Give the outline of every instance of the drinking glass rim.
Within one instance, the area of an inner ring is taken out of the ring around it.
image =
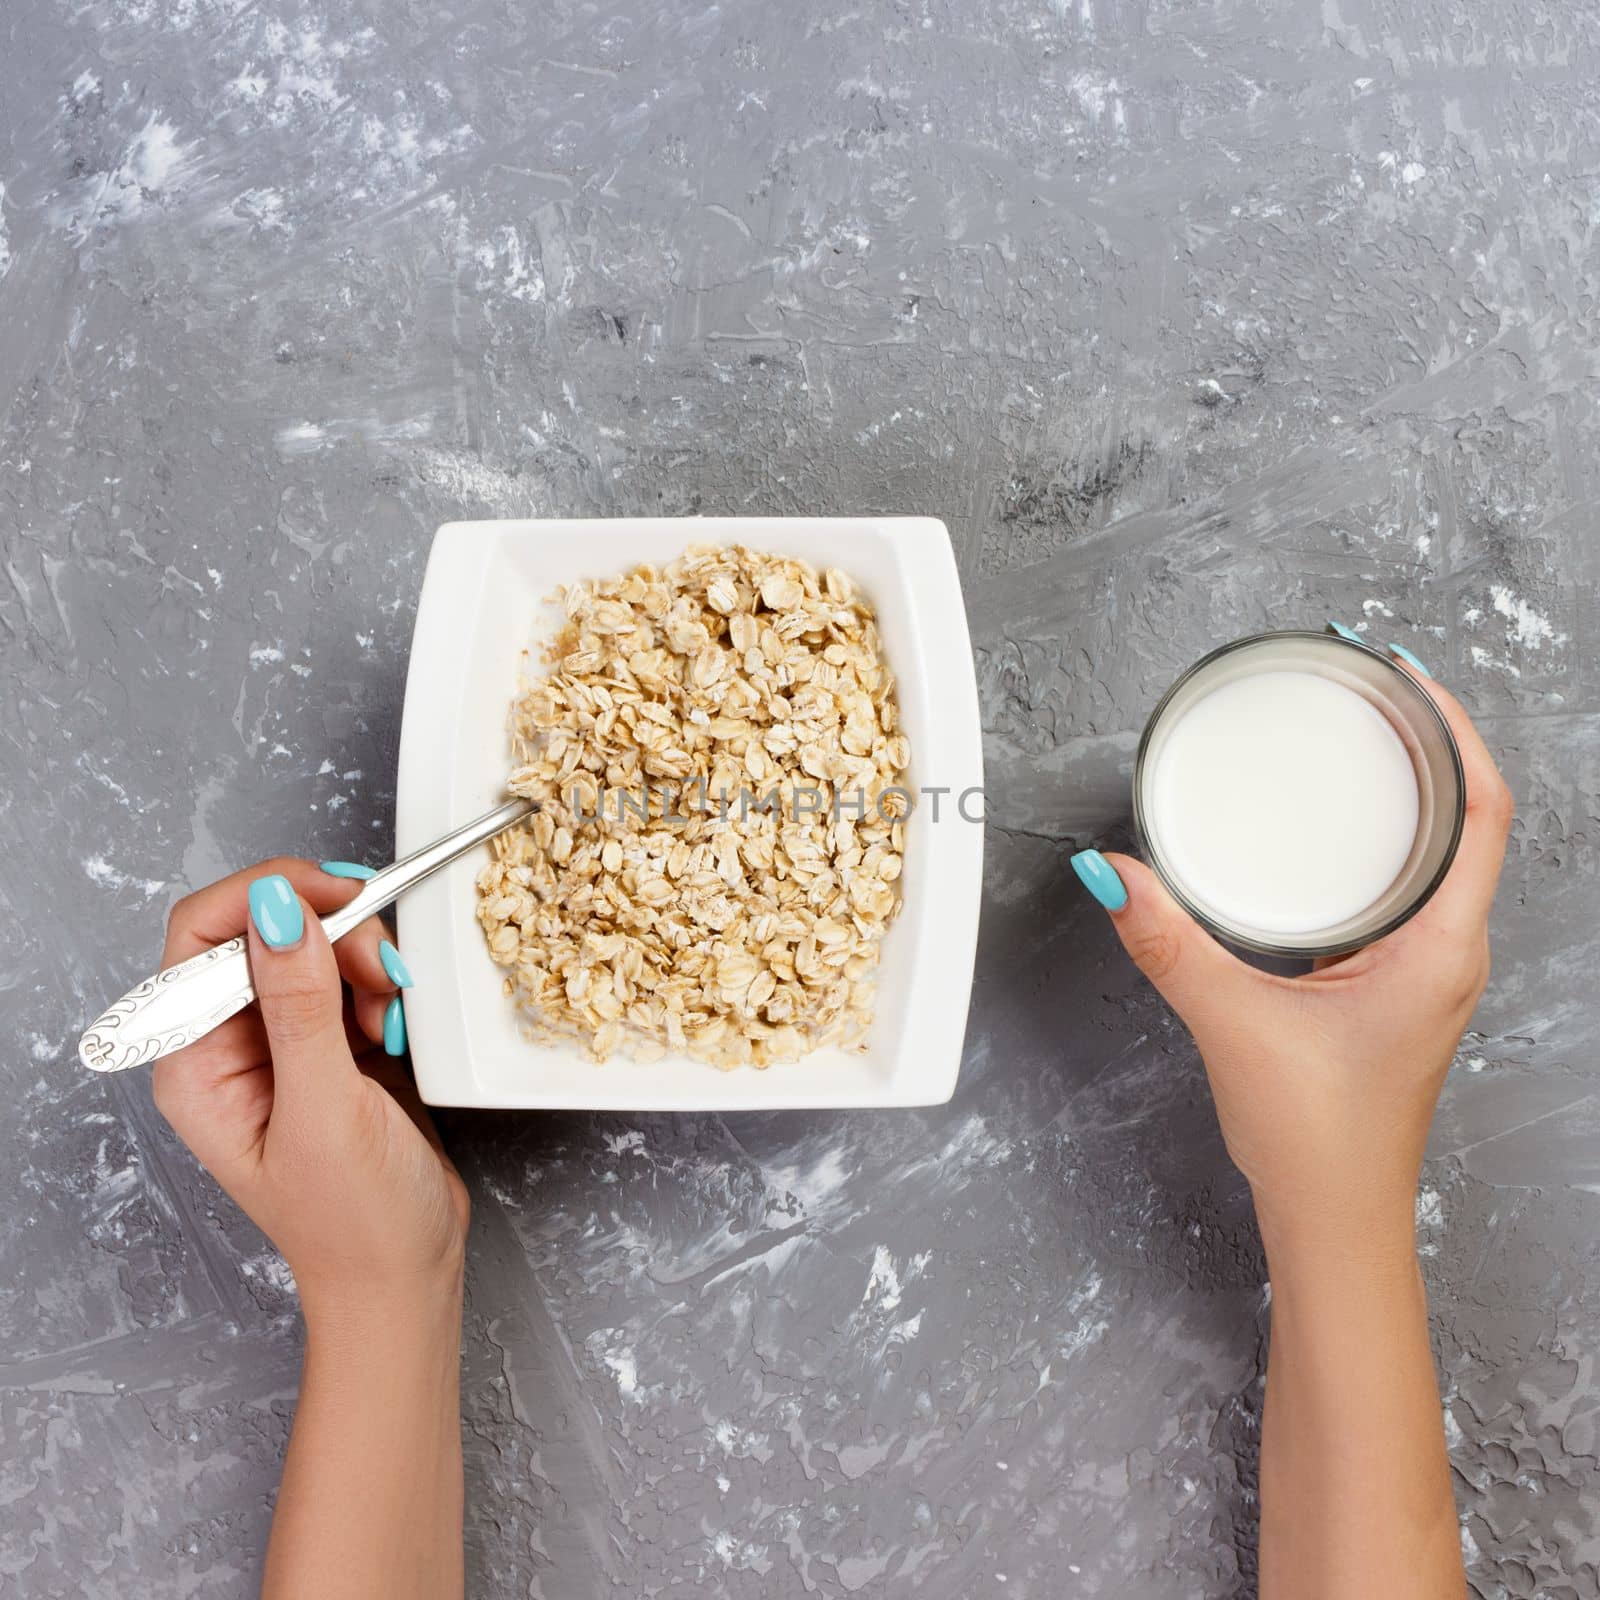
[[[1432,697],[1388,655],[1369,644],[1318,629],[1263,630],[1225,643],[1196,660],[1170,684],[1147,718],[1137,747],[1132,778],[1133,823],[1140,854],[1180,906],[1207,931],[1232,946],[1268,957],[1311,960],[1346,954],[1380,941],[1412,919],[1430,900],[1453,865],[1464,826],[1466,803],[1465,776],[1458,745],[1445,717]],[[1176,693],[1190,680],[1218,660],[1243,649],[1274,641],[1306,638],[1364,653],[1392,672],[1425,707],[1443,741],[1456,784],[1448,844],[1436,870],[1425,885],[1397,912],[1372,932],[1337,943],[1307,947],[1291,947],[1253,938],[1223,924],[1196,904],[1167,871],[1158,851],[1153,850],[1143,802],[1142,782],[1152,734]]]

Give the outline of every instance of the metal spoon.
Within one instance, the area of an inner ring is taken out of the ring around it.
[[[111,1006],[79,1039],[79,1056],[84,1066],[99,1072],[116,1072],[144,1064],[195,1042],[256,999],[242,935],[150,976]],[[433,872],[538,809],[535,802],[518,797],[377,872],[348,904],[320,919],[329,941],[336,941]]]

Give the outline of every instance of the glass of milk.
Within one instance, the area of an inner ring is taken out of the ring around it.
[[[1144,729],[1134,772],[1134,817],[1144,856],[1177,900],[1207,928],[1236,946],[1273,956],[1312,957],[1345,953],[1382,937],[1416,914],[1441,882],[1456,852],[1466,807],[1459,752],[1442,714],[1411,677],[1378,650],[1324,633],[1291,631],[1257,635],[1232,642],[1200,660],[1168,690]]]

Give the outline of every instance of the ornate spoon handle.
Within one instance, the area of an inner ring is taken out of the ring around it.
[[[98,1072],[116,1072],[147,1063],[194,1042],[246,1007],[255,997],[243,935],[148,977],[106,1010],[80,1038],[79,1055],[83,1065]],[[535,802],[516,798],[376,873],[347,905],[320,919],[329,941],[336,941],[434,871],[536,810]]]

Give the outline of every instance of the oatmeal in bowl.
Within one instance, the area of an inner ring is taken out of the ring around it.
[[[947,1101],[957,1084],[976,947],[984,845],[982,741],[975,670],[954,550],[944,525],[925,517],[484,519],[445,524],[435,535],[419,597],[401,730],[396,808],[396,853],[415,849],[504,800],[509,780],[546,810],[497,849],[460,857],[397,903],[400,938],[417,981],[404,1000],[413,1074],[426,1104],[485,1108],[692,1112],[929,1105]]]
[[[737,545],[695,546],[663,565],[639,564],[615,577],[565,584],[559,595],[566,619],[539,673],[526,677],[512,705],[510,791],[539,801],[539,813],[493,841],[494,860],[477,877],[477,916],[507,993],[534,1039],[578,1038],[597,1061],[618,1052],[646,1063],[673,1052],[725,1069],[792,1062],[822,1046],[861,1051],[872,1019],[880,946],[900,906],[911,754],[873,608],[846,572]]]

